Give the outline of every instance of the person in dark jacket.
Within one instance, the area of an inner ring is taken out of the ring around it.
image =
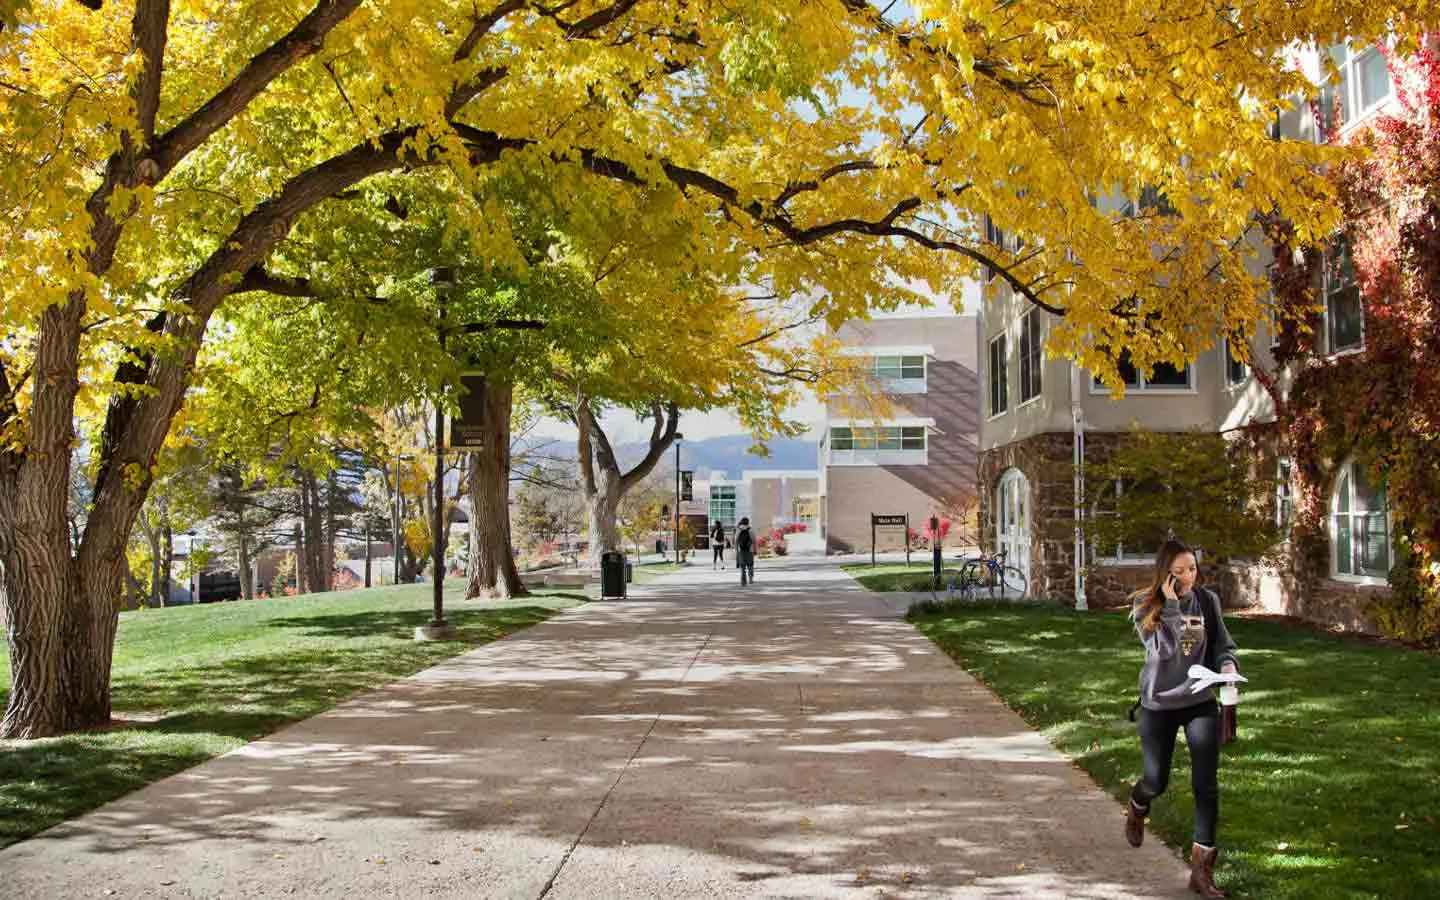
[[[756,547],[755,537],[749,521],[748,517],[742,517],[737,525],[735,537],[736,560],[737,566],[740,570],[742,586],[754,582],[754,563]]]
[[[712,569],[717,568],[724,570],[725,531],[723,524],[717,520],[713,525],[710,537],[711,544],[713,549]]]
[[[1140,678],[1139,733],[1142,747],[1143,776],[1133,787],[1127,809],[1125,835],[1131,846],[1140,847],[1144,837],[1144,823],[1152,801],[1167,789],[1178,730],[1184,729],[1191,759],[1195,814],[1189,889],[1213,900],[1226,896],[1213,882],[1219,802],[1218,771],[1222,733],[1221,716],[1212,685],[1197,691],[1187,671],[1197,664],[1224,672],[1237,672],[1236,645],[1225,626],[1217,594],[1198,585],[1197,556],[1182,543],[1167,540],[1157,556],[1153,584],[1132,596],[1132,618],[1146,655]]]

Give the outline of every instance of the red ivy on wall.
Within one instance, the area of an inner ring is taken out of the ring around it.
[[[1322,356],[1319,289],[1322,254],[1314,248],[1295,251],[1282,222],[1269,227],[1277,258],[1271,275],[1280,319],[1274,358],[1295,373],[1287,391],[1282,391],[1273,376],[1256,373],[1276,401],[1277,414],[1298,478],[1292,545],[1313,570],[1329,564],[1324,531],[1334,467],[1349,457],[1368,468],[1375,483],[1385,483],[1393,521],[1392,541],[1402,561],[1391,574],[1392,595],[1369,611],[1384,630],[1407,639],[1440,637],[1440,62],[1431,43],[1414,57],[1389,60],[1401,111],[1377,118],[1350,138],[1371,150],[1363,161],[1336,170],[1364,312],[1364,347],[1359,353],[1329,358]]]

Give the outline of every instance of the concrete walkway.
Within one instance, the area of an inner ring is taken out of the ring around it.
[[[1121,835],[1122,808],[900,618],[899,601],[860,591],[833,565],[813,560],[762,564],[759,584],[742,591],[733,572],[693,569],[636,590],[630,600],[589,604],[168,779],[0,853],[0,897],[345,897],[568,898],[909,897],[1118,898],[1187,896],[1182,863],[1156,840],[1132,851]]]

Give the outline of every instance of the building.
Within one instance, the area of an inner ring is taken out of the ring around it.
[[[1199,430],[1232,436],[1253,423],[1275,421],[1275,404],[1249,366],[1235,361],[1222,341],[1181,370],[1163,366],[1148,375],[1121,368],[1128,388],[1123,399],[1115,398],[1087,372],[1064,359],[1046,359],[1042,351],[1051,323],[1049,314],[1018,297],[998,278],[985,286],[980,321],[984,395],[978,471],[982,541],[987,550],[1004,550],[1015,564],[1027,569],[1033,595],[1083,606],[1123,602],[1124,594],[1146,581],[1156,547],[1118,547],[1103,551],[1086,536],[1097,498],[1117,486],[1086,483],[1086,463],[1104,457],[1130,428],[1167,432]],[[1286,541],[1273,568],[1257,561],[1230,566],[1220,587],[1229,604],[1249,605],[1355,629],[1374,630],[1365,612],[1370,601],[1389,590],[1385,576],[1395,557],[1387,527],[1384,489],[1369,484],[1348,458],[1327,460],[1325,481],[1308,487],[1323,492],[1330,509],[1319,552],[1298,552]],[[1394,103],[1383,54],[1373,47],[1356,51],[1342,45],[1329,50],[1342,75],[1317,103],[1301,102],[1277,117],[1273,133],[1278,137],[1312,141],[1342,138]],[[1342,237],[1327,250],[1313,285],[1324,303],[1317,364],[1328,366],[1365,351],[1364,309]],[[1274,440],[1254,461],[1257,470],[1276,479],[1277,488],[1270,506],[1282,534],[1287,534],[1300,483],[1283,447]],[[1256,366],[1274,374],[1282,392],[1293,383],[1293,369],[1276,363],[1274,325],[1258,329],[1249,353]],[[1102,200],[1102,208],[1144,207],[1143,198]],[[1318,53],[1301,59],[1318,78]],[[1332,108],[1342,112],[1338,129],[1328,113]],[[1003,242],[1006,238],[987,223],[986,233]],[[1262,248],[1258,266],[1269,265],[1268,248]]]
[[[778,529],[799,529],[786,538],[792,552],[818,552],[824,548],[818,536],[819,472],[812,470],[745,470],[738,479],[730,479],[725,471],[712,471],[707,479],[693,482],[693,500],[681,502],[681,514],[692,524],[697,548],[708,547],[708,533],[718,521],[732,537],[739,519],[747,517],[758,535]]]
[[[869,552],[872,536],[871,515],[909,516],[912,530],[920,531],[928,517],[964,507],[973,500],[979,433],[980,387],[976,319],[975,315],[894,317],[846,323],[836,334],[867,371],[869,386],[853,395],[828,397],[819,442],[819,521],[828,552]],[[904,546],[903,529],[883,528],[874,533],[878,550]]]

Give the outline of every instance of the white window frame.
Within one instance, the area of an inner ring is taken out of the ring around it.
[[[1157,396],[1194,395],[1198,394],[1198,380],[1196,371],[1198,360],[1186,364],[1187,385],[1183,387],[1170,385],[1151,385],[1147,383],[1145,375],[1136,368],[1136,384],[1126,384],[1126,399],[1135,394]],[[1090,395],[1110,395],[1114,393],[1108,386],[1100,382],[1091,373],[1090,380]]]
[[[1089,548],[1091,558],[1095,564],[1119,567],[1136,567],[1154,564],[1154,553],[1144,556],[1126,555],[1123,541],[1117,542],[1115,556],[1100,556],[1093,538]],[[1117,504],[1124,493],[1124,479],[1113,479]],[[1092,502],[1090,511],[1092,519],[1100,515],[1119,515],[1118,511],[1114,513],[1102,513],[1097,502]]]
[[[1017,333],[1020,339],[1017,343],[1017,378],[1019,382],[1017,394],[1017,410],[1043,397],[1044,383],[1043,379],[1044,359],[1043,347],[1044,343],[1044,322],[1039,308],[1032,306],[1016,323]],[[1031,368],[1035,384],[1035,393],[1028,397],[1023,396],[1026,386],[1024,380],[1027,327],[1034,321],[1033,345],[1032,350],[1034,358],[1031,364]]]
[[[1395,96],[1395,87],[1388,64],[1378,47],[1372,44],[1357,50],[1346,41],[1319,50],[1322,77],[1324,73],[1324,61],[1326,56],[1336,60],[1342,79],[1341,87],[1345,95],[1344,104],[1348,109],[1339,129],[1328,133],[1328,138],[1333,142],[1372,115]],[[1362,105],[1360,72],[1362,62],[1375,57],[1379,58],[1385,69],[1387,90],[1383,95],[1368,105]],[[1343,57],[1337,58],[1336,49],[1343,50]]]
[[[1008,355],[1008,334],[1003,331],[990,339],[987,346],[987,389],[986,398],[987,420],[993,420],[1009,412]],[[995,346],[997,342],[1001,344],[1000,351],[1001,369],[999,379],[997,383],[994,365],[995,357]],[[993,400],[996,383],[999,386],[1003,401],[997,412],[994,406]]]
[[[1355,541],[1356,533],[1355,520],[1367,511],[1356,510],[1354,489],[1355,481],[1354,473],[1355,465],[1353,458],[1346,460],[1336,471],[1330,489],[1327,516],[1327,533],[1329,540],[1330,577],[1334,580],[1348,583],[1377,586],[1388,586],[1388,571],[1395,565],[1396,557],[1393,541],[1393,516],[1384,485],[1377,486],[1379,495],[1384,506],[1386,534],[1386,575],[1380,576],[1353,574],[1356,567]],[[1337,489],[1343,482],[1349,494],[1347,498],[1348,511],[1344,514],[1350,519],[1350,573],[1339,572],[1339,550],[1337,536],[1339,498]]]
[[[1222,378],[1224,388],[1228,391],[1233,391],[1243,387],[1252,379],[1252,368],[1248,362],[1240,362],[1239,365],[1243,367],[1243,376],[1238,380],[1231,380],[1231,367],[1233,360],[1231,353],[1231,342],[1229,338],[1225,338],[1222,342],[1221,348],[1222,356]]]
[[[1351,258],[1351,276],[1355,280],[1351,287],[1355,292],[1360,317],[1359,326],[1359,343],[1338,348],[1333,345],[1331,302],[1332,294],[1339,291],[1332,291],[1331,280],[1333,249],[1327,249],[1323,257],[1322,270],[1322,317],[1323,337],[1327,357],[1336,358],[1363,352],[1365,347],[1364,302],[1358,283],[1358,276],[1354,273],[1353,254]],[[1330,244],[1332,248],[1346,239],[1340,237]]]
[[[928,465],[929,426],[911,421],[883,421],[875,422],[827,425],[826,436],[829,448],[826,457],[826,466],[901,466]],[[850,432],[850,448],[835,447],[834,433],[837,428]],[[920,448],[905,448],[905,441],[914,439],[917,433],[922,444]],[[899,441],[899,447],[881,447],[882,442]]]
[[[1282,543],[1290,540],[1291,527],[1293,523],[1293,492],[1292,488],[1293,470],[1293,461],[1288,457],[1281,456],[1276,459],[1276,492],[1275,521]]]
[[[884,392],[892,394],[922,394],[928,392],[928,355],[921,353],[886,352],[874,354],[871,358],[871,372]],[[897,361],[897,367],[901,373],[899,377],[881,376],[879,364],[882,359],[893,359]],[[917,378],[904,376],[905,360],[920,359],[920,374]]]
[[[737,486],[732,484],[715,484],[710,486],[707,502],[708,517],[712,529],[715,522],[721,522],[728,529],[733,529],[739,517],[739,491]],[[722,509],[728,504],[730,515],[728,520],[723,516],[717,516],[717,502]],[[728,496],[716,496],[721,492],[729,492]]]

